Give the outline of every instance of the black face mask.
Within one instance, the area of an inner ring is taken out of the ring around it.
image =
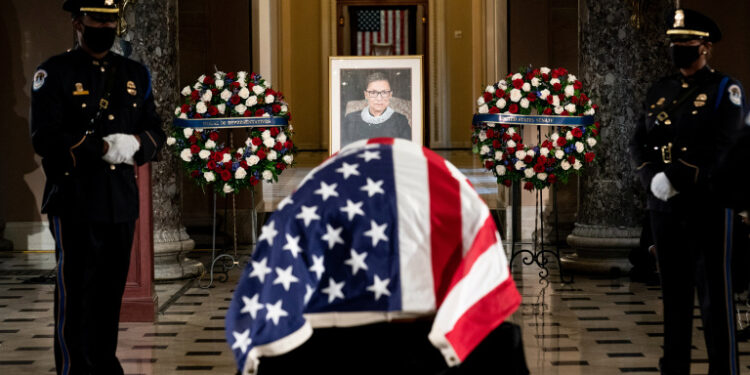
[[[690,67],[699,57],[699,49],[700,45],[694,46],[685,46],[673,45],[670,47],[672,60],[674,65],[678,68],[684,69]]]
[[[109,50],[113,46],[116,34],[116,28],[105,27],[99,28],[84,25],[83,36],[83,41],[88,48],[95,53],[101,53]]]

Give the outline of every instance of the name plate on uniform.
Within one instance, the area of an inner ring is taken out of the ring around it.
[[[505,114],[475,114],[473,117],[473,124],[488,123],[496,123],[514,125],[531,125],[554,126],[586,126],[594,123],[594,116],[565,116],[543,115],[527,115]]]
[[[174,119],[174,124],[176,127],[185,128],[205,129],[232,128],[247,128],[256,127],[279,126],[288,126],[288,120],[284,117],[275,117],[245,117],[223,118],[184,119]]]

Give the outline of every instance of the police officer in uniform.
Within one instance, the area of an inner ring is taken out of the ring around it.
[[[661,277],[664,313],[664,354],[660,361],[661,374],[689,374],[690,364],[694,295],[697,288],[709,361],[709,374],[738,374],[729,261],[731,254],[724,241],[727,213],[718,196],[710,188],[712,173],[728,148],[735,133],[743,126],[745,107],[743,90],[739,82],[710,68],[706,63],[713,44],[721,40],[721,33],[717,25],[705,15],[686,9],[677,9],[667,31],[674,65],[679,69],[679,73],[663,78],[649,90],[646,100],[646,114],[637,127],[629,147],[634,164],[648,195],[648,205]]]
[[[47,214],[56,244],[57,274],[55,301],[54,350],[57,374],[124,374],[116,355],[120,307],[129,266],[135,221],[138,217],[139,201],[134,166],[154,160],[165,139],[155,108],[149,73],[143,65],[109,51],[115,40],[118,7],[114,0],[66,0],[62,8],[70,12],[79,47],[42,62],[32,80],[30,133],[34,149],[41,156],[46,178],[42,212]]]

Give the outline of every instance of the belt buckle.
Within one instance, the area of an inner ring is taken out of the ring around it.
[[[673,145],[670,141],[667,145],[663,146],[661,146],[661,151],[662,159],[665,164],[670,164],[672,161],[672,155],[671,150]]]
[[[666,112],[662,111],[663,112],[658,113],[656,117],[658,121],[667,125],[671,124],[671,121],[667,122],[669,117],[669,116]]]
[[[101,109],[107,109],[108,107],[109,101],[103,98],[100,101],[99,105]]]

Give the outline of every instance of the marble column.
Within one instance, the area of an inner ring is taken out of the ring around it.
[[[138,0],[126,14],[125,18],[129,28],[121,39],[122,53],[137,61],[141,62],[149,68],[152,78],[152,88],[157,110],[163,121],[163,130],[168,131],[173,115],[173,111],[178,99],[177,0]],[[165,280],[191,277],[201,274],[203,266],[200,262],[187,258],[185,254],[194,248],[194,242],[187,234],[181,217],[181,191],[178,161],[165,147],[152,167],[152,187],[154,235],[154,271],[156,280]]]
[[[634,2],[618,0],[579,0],[579,37],[580,43],[579,76],[589,89],[590,95],[600,107],[597,118],[602,123],[601,140],[597,147],[597,163],[585,171],[580,181],[580,206],[572,234],[566,240],[576,253],[563,259],[569,270],[588,272],[608,272],[614,269],[626,271],[631,267],[627,258],[629,250],[638,247],[642,220],[644,216],[645,197],[630,162],[627,144],[641,115],[646,91],[659,78],[669,73],[671,67],[665,42],[666,20],[674,7],[670,0],[659,0],[647,2]],[[641,3],[641,9],[633,8],[634,3]]]

